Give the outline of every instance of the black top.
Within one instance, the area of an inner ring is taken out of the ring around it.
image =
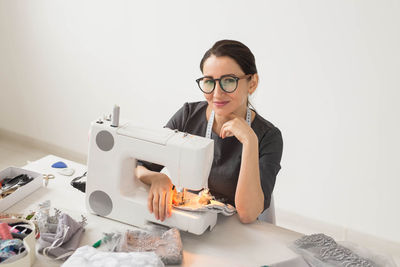
[[[235,136],[222,139],[216,133],[212,132],[211,137],[214,141],[214,156],[211,170],[208,181],[208,184],[211,194],[220,200],[235,205],[234,201],[237,183],[240,169],[242,150],[242,145]],[[251,125],[258,138],[259,146],[259,163],[261,184],[264,195],[264,209],[268,208],[271,200],[271,196],[275,183],[276,177],[280,169],[280,162],[282,154],[283,144],[281,133],[279,129],[256,113],[256,115]],[[207,101],[200,102],[185,103],[181,109],[177,111],[173,117],[168,122],[165,127],[172,129],[177,129],[182,132],[186,132],[194,135],[205,136],[208,122],[206,117]],[[144,165],[147,169],[154,171],[159,171],[164,167],[159,165],[146,162],[140,162],[140,165]]]

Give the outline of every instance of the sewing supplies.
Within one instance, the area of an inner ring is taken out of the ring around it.
[[[0,240],[0,263],[6,263],[11,262],[22,256],[25,256],[26,254],[25,248],[21,239],[11,239],[9,240]]]
[[[23,240],[32,232],[32,230],[30,225],[20,221],[13,222],[0,222],[0,263],[6,263],[13,262],[25,256],[27,253]]]
[[[82,176],[76,177],[71,180],[71,185],[75,188],[79,190],[84,193],[85,193],[86,189],[86,182],[87,172],[85,172]]]
[[[61,161],[59,161],[54,163],[50,166],[53,168],[58,169],[57,172],[62,175],[66,176],[70,176],[74,174],[75,170],[72,168],[68,168],[67,164]]]
[[[117,252],[155,252],[165,265],[176,265],[182,263],[183,254],[183,247],[179,230],[175,227],[170,229],[163,226],[152,224],[150,224],[144,229],[127,230],[121,238],[120,243],[117,247]]]
[[[17,218],[12,214],[7,214],[3,214],[4,217],[0,219],[1,229],[1,236],[4,236],[4,232],[8,232],[13,237],[7,236],[11,239],[0,239],[0,266],[31,266],[35,260],[35,226],[32,222],[24,220],[21,215],[21,218]],[[11,217],[6,218],[5,215],[9,215]]]
[[[214,110],[212,110],[212,111],[209,118],[207,125],[206,133],[205,137],[211,139],[212,128],[213,126],[215,114]],[[251,126],[251,112],[250,108],[247,108],[246,117],[246,121],[249,126]]]
[[[101,244],[102,240],[101,239],[99,240],[92,245],[94,248],[98,248]]]
[[[32,219],[35,214],[34,210],[32,213],[31,211],[31,213],[27,215],[25,219],[28,220]]]
[[[28,183],[34,179],[25,174],[21,174],[11,178],[4,178],[1,182],[1,193],[3,193],[11,189],[16,188],[20,186],[22,186]]]
[[[34,191],[40,188],[42,184],[41,174],[39,173],[21,168],[13,167],[9,167],[0,171],[0,181],[1,185],[0,190],[0,212],[5,210],[16,203],[29,195]]]
[[[62,175],[67,176],[72,176],[74,174],[75,170],[71,168],[62,168],[64,169],[59,169],[57,172]]]
[[[52,168],[67,168],[67,166],[64,162],[60,161],[57,162],[51,165]]]
[[[144,229],[126,229],[122,235],[120,232],[103,233],[103,237],[91,246],[97,249],[100,245],[105,244],[101,251],[118,252],[136,252],[141,253],[154,252],[161,260],[166,265],[174,264],[172,265],[181,264],[183,256],[183,247],[179,230],[175,228],[170,228],[152,223],[148,223]]]
[[[99,240],[92,245],[92,247],[97,248],[103,243],[106,245],[107,245],[107,250],[112,252],[113,251],[117,251],[117,247],[119,246],[120,240],[122,235],[118,232],[114,233],[103,233],[103,238]]]
[[[23,218],[23,214],[17,213],[0,213],[0,219],[11,218]]]
[[[0,198],[2,199],[16,191],[18,188],[25,185],[33,180],[33,178],[25,174],[20,174],[12,178],[8,177],[3,179],[1,182],[0,194]]]
[[[43,177],[44,182],[45,186],[46,187],[47,187],[50,179],[54,179],[56,177],[52,174],[44,174]]]
[[[15,192],[18,188],[18,186],[13,186],[15,187],[10,188],[7,190],[2,191],[0,195],[0,199],[3,199],[8,196]]]
[[[58,209],[54,209],[54,215],[50,215],[50,201],[48,200],[39,204],[39,210],[35,216],[40,232],[40,237],[37,242],[38,252],[43,254],[45,256],[52,258],[64,260],[74,253],[74,252],[78,247],[83,234],[86,223],[86,218],[82,215],[82,219],[79,223],[67,214],[62,212]]]
[[[0,238],[1,240],[5,240],[12,239],[12,235],[11,234],[7,223],[0,223]]]
[[[116,251],[120,243],[121,237],[122,239],[122,234],[119,232],[112,232],[110,233],[103,233],[103,238],[101,239],[102,241],[101,243],[105,245],[107,251],[113,252]]]

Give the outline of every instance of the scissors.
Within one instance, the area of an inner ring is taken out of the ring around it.
[[[47,187],[49,179],[53,179],[56,177],[52,174],[45,174],[44,173],[43,178],[45,182],[45,187]]]
[[[0,188],[1,193],[5,193],[4,192],[14,188],[17,188],[26,184],[33,180],[33,178],[25,174],[22,174],[18,175],[13,178],[6,178],[1,181],[1,190]]]
[[[9,195],[15,191],[20,187],[32,181],[34,179],[25,174],[21,174],[19,175],[18,175],[13,178],[7,178],[3,179],[0,183],[0,198],[3,198]]]

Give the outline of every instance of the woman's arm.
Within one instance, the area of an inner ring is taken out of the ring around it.
[[[236,189],[235,200],[236,209],[237,209],[240,220],[243,223],[250,223],[256,220],[264,209],[264,194],[261,186],[259,165],[258,138],[253,131],[254,136],[243,143],[241,163],[238,181]]]
[[[154,213],[156,219],[162,221],[166,218],[171,216],[172,208],[172,200],[173,194],[171,181],[167,175],[163,173],[151,171],[143,166],[137,166],[135,170],[135,176],[140,179],[144,183],[150,185],[150,188],[148,198],[148,208],[150,213]]]
[[[221,128],[220,135],[222,139],[228,136],[235,136],[242,144],[242,157],[238,181],[235,196],[235,204],[241,223],[250,223],[256,220],[264,209],[264,194],[261,185],[260,179],[259,160],[258,139],[256,134],[243,118],[232,115],[232,119],[224,124]]]
[[[156,171],[152,171],[148,169],[144,166],[137,166],[135,170],[135,175],[144,183],[150,185],[150,188],[148,198],[148,208],[151,213],[154,213],[156,219],[162,221],[166,218],[171,216],[172,212],[172,201],[174,193],[171,188],[172,188],[172,183],[168,176],[160,172],[163,166],[156,164],[150,164],[145,166],[147,166],[153,170],[158,170]],[[165,127],[172,129],[177,129],[180,131],[185,131],[183,126],[186,122],[189,115],[189,104],[185,103],[173,116],[168,122]]]

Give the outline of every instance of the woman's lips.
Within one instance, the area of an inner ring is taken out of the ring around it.
[[[213,101],[213,104],[217,107],[222,107],[229,103],[229,101]]]

